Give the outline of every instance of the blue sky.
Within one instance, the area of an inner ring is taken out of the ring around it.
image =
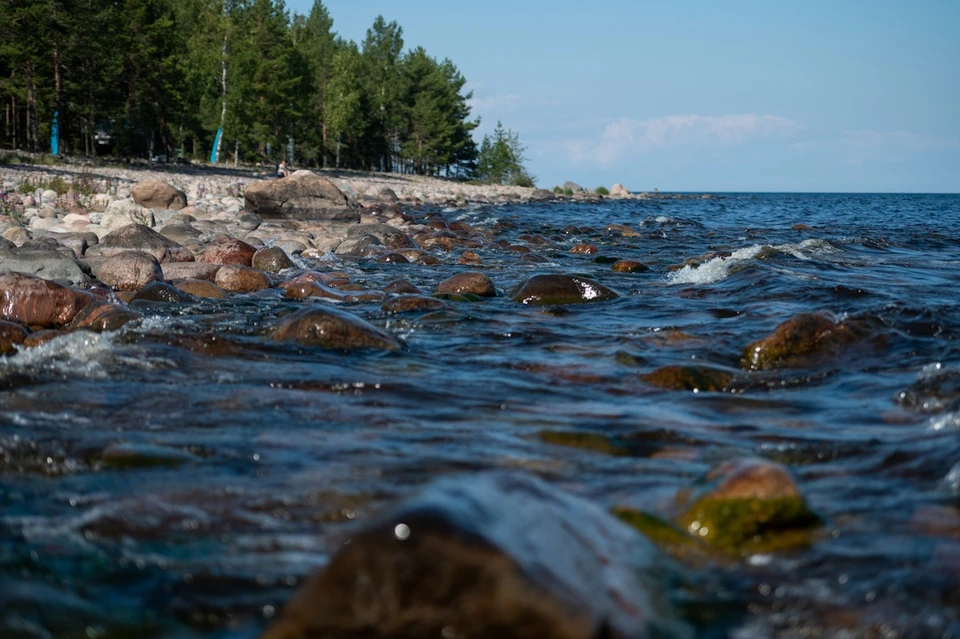
[[[480,133],[490,132],[498,119],[517,132],[527,148],[528,167],[545,188],[571,179],[588,187],[621,182],[632,190],[960,192],[960,0],[755,2],[602,0],[590,2],[523,0],[445,1],[325,0],[339,35],[360,42],[378,14],[403,26],[406,47],[424,46],[431,55],[451,58],[471,84],[474,112],[482,118]],[[314,0],[287,0],[290,11],[307,14]]]

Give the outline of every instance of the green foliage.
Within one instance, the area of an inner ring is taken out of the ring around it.
[[[595,192],[600,195],[605,196],[609,195],[609,190],[604,186],[600,186],[596,188]]]
[[[568,187],[568,188],[563,189],[563,194],[568,197],[572,197],[574,194],[573,189]]]
[[[558,185],[553,188],[553,193],[560,195],[564,194],[564,188]]]
[[[481,144],[478,165],[478,173],[481,180],[489,183],[533,187],[535,182],[535,177],[531,176],[523,165],[525,159],[523,155],[525,149],[519,141],[519,134],[503,127],[502,123],[498,121],[493,136],[485,135]]]

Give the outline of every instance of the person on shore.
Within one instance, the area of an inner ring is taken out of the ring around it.
[[[285,160],[281,160],[276,170],[276,174],[278,178],[283,178],[288,175],[287,166],[286,168]]]

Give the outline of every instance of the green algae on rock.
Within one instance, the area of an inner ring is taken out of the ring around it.
[[[592,279],[576,275],[550,274],[539,274],[531,277],[518,286],[511,295],[512,299],[516,302],[528,305],[562,305],[606,301],[618,298],[618,294]]]
[[[792,477],[784,466],[763,459],[741,458],[722,463],[707,474],[701,486],[680,496],[682,511],[679,521],[690,534],[699,536],[710,545],[732,552],[783,549],[806,545],[810,540],[810,531],[824,522],[810,510]]]

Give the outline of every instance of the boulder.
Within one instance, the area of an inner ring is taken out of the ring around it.
[[[97,271],[97,276],[101,281],[119,291],[136,291],[152,282],[163,281],[164,277],[160,264],[153,255],[144,252],[126,251],[108,259],[100,267]]]
[[[175,241],[161,234],[142,224],[129,224],[111,232],[103,237],[97,245],[88,249],[86,253],[86,257],[103,257],[110,258],[130,251],[146,253],[154,257],[160,263],[177,262],[194,262],[194,257],[193,253]]]
[[[200,262],[189,262],[187,263],[165,263],[161,264],[162,273],[165,280],[172,281],[184,279],[200,279],[214,282],[217,273],[222,266],[215,264],[207,264]]]
[[[332,182],[309,171],[301,171],[294,172],[291,176],[275,180],[266,180],[249,184],[244,192],[245,209],[265,219],[279,219],[335,222],[353,224],[360,223],[360,209],[348,199]]]
[[[136,312],[123,306],[98,300],[88,305],[77,314],[68,326],[72,330],[87,330],[99,332],[118,330],[128,323],[141,320],[143,316]]]
[[[191,301],[191,296],[173,286],[162,281],[156,281],[148,284],[136,292],[131,301],[131,302],[140,301],[162,303],[185,303]]]
[[[240,293],[248,293],[255,292],[269,288],[271,284],[269,278],[262,272],[251,267],[238,264],[229,264],[221,267],[215,276],[215,284],[227,292]]]
[[[579,243],[570,248],[570,253],[577,254],[591,255],[596,254],[600,251],[597,246],[592,244],[586,243]]]
[[[677,620],[667,596],[671,564],[650,541],[597,506],[567,494],[531,476],[509,473],[487,473],[442,479],[354,533],[326,567],[303,585],[260,639],[453,637],[467,639],[594,639],[691,638],[691,630]]]
[[[139,205],[131,199],[124,199],[110,202],[100,219],[99,225],[107,230],[118,228],[132,224],[139,224],[151,227],[155,226],[155,219],[151,210]]]
[[[563,188],[565,191],[568,190],[572,191],[574,193],[579,193],[584,191],[583,187],[571,181],[564,182]]]
[[[295,265],[283,249],[276,246],[259,248],[252,257],[251,262],[252,267],[267,272],[276,274],[285,269],[294,267]]]
[[[531,277],[516,288],[511,297],[515,301],[523,304],[534,305],[562,305],[595,302],[612,300],[619,297],[617,293],[593,280],[582,276],[555,274],[539,274]]]
[[[183,292],[198,298],[215,299],[224,299],[228,297],[227,292],[209,280],[203,279],[186,279],[175,283],[174,287]]]
[[[627,198],[632,197],[632,193],[621,184],[616,182],[611,188],[609,193],[609,197],[614,198]]]
[[[28,325],[45,327],[60,326],[69,323],[79,311],[93,300],[93,296],[88,292],[77,291],[37,277],[21,273],[0,273],[0,319],[10,320]]]
[[[0,272],[17,272],[37,276],[66,285],[79,286],[89,282],[90,278],[75,259],[56,250],[48,248],[23,248],[11,250],[0,248]]]
[[[184,192],[167,183],[156,180],[144,180],[135,185],[131,191],[131,197],[137,204],[148,209],[173,209],[180,210],[187,206],[187,197]]]
[[[695,489],[680,495],[682,514],[678,522],[692,535],[700,537],[709,544],[731,551],[756,550],[789,547],[809,543],[809,531],[821,525],[822,521],[808,507],[793,478],[784,466],[767,460],[751,458],[741,458],[724,462],[710,471]]]
[[[535,189],[531,195],[531,199],[535,201],[548,201],[553,200],[557,197],[553,192],[545,189]]]
[[[416,242],[401,230],[387,224],[362,224],[348,228],[347,239],[353,239],[360,238],[364,236],[372,236],[377,238],[381,244],[391,250],[396,250],[412,248],[418,248]]]
[[[822,312],[799,314],[780,324],[771,335],[748,345],[743,353],[741,361],[744,368],[756,370],[803,365],[820,356],[833,357],[839,348],[857,341],[865,337],[866,327],[854,320],[839,322],[830,314]]]
[[[210,243],[200,256],[199,261],[203,263],[224,265],[231,264],[237,265],[250,266],[257,249],[251,245],[238,239],[230,237],[219,237]]]
[[[312,306],[293,313],[281,319],[273,333],[273,339],[280,341],[294,341],[304,345],[347,351],[366,349],[391,350],[399,350],[402,346],[401,342],[392,335],[349,313],[324,306]]]
[[[203,234],[188,223],[183,222],[175,222],[162,227],[159,234],[179,244],[183,244],[192,240],[196,240]]]
[[[440,295],[490,297],[496,296],[496,290],[492,281],[484,274],[474,271],[459,273],[439,283],[434,293]]]

